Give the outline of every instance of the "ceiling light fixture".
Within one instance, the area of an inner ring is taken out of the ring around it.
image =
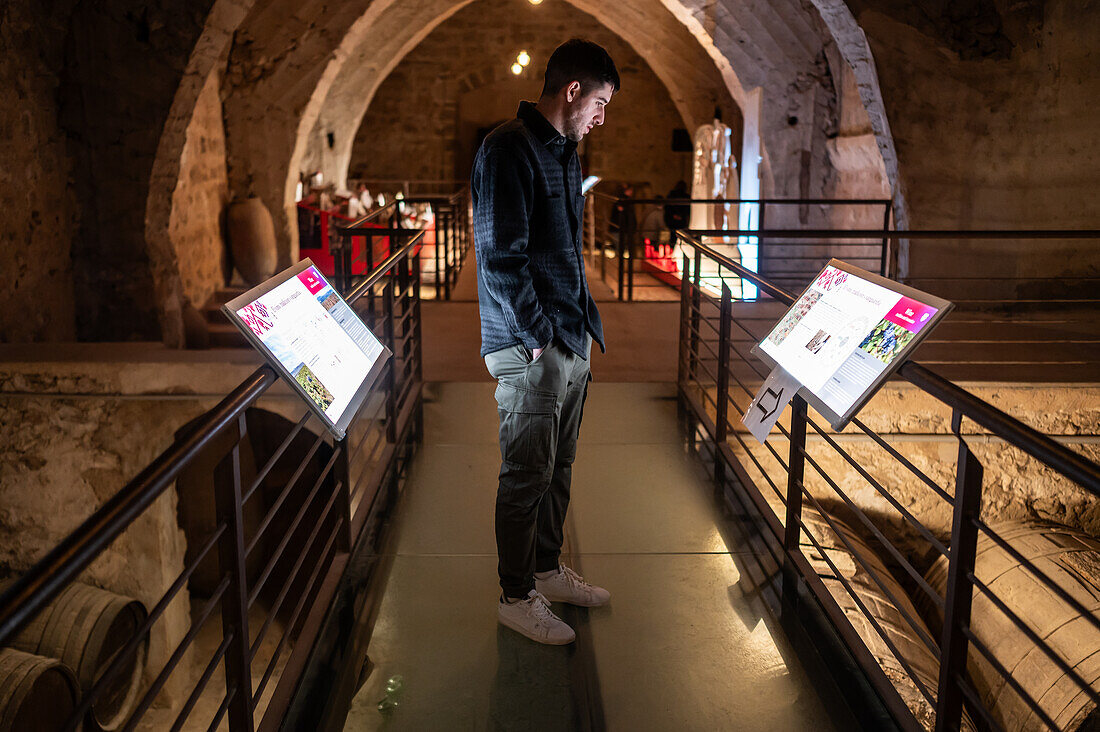
[[[531,60],[530,56],[526,50],[521,50],[517,56],[517,60],[520,65],[525,67],[530,64]]]
[[[515,75],[519,75],[523,72],[523,67],[520,63],[516,62],[511,65],[511,72]]]

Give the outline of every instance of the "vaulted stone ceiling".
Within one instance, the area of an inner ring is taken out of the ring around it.
[[[238,30],[227,68],[226,119],[231,182],[236,193],[255,193],[267,199],[284,231],[290,232],[289,211],[300,164],[311,140],[321,139],[321,131],[333,132],[337,145],[335,174],[341,182],[346,172],[354,134],[376,90],[395,65],[430,32],[470,0],[355,0],[332,7],[319,2],[270,1],[255,6]],[[687,125],[692,128],[709,120],[716,104],[715,88],[724,88],[740,106],[746,98],[741,76],[745,76],[753,87],[778,74],[788,79],[797,66],[805,75],[822,46],[812,15],[789,25],[781,20],[782,12],[813,13],[792,0],[777,10],[766,3],[750,3],[729,10],[717,4],[697,11],[671,0],[624,0],[615,3],[569,0],[577,8],[591,15],[630,44],[664,83]],[[707,27],[724,29],[718,36],[738,49],[732,64],[723,70],[700,40]],[[698,11],[700,31],[694,34],[685,24]],[[523,0],[516,0],[517,12],[538,12]]]

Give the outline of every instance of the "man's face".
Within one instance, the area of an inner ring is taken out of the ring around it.
[[[584,91],[579,82],[572,82],[566,93],[566,99],[569,104],[564,132],[566,137],[575,142],[579,142],[594,126],[604,124],[604,108],[610,102],[613,92],[612,85],[606,83]]]

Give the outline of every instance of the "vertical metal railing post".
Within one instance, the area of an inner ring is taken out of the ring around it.
[[[726,442],[728,434],[730,363],[730,344],[732,313],[732,291],[723,280],[720,316],[717,373],[717,397],[715,425],[715,444],[714,467],[715,491],[716,496],[721,496],[724,490],[725,471],[721,448]]]
[[[690,324],[689,320],[691,283],[690,276],[688,271],[689,261],[687,253],[683,251],[682,255],[683,265],[680,289],[680,332],[679,347],[678,380],[681,390],[686,389],[690,376],[690,357],[689,350],[691,341],[689,332]]]
[[[617,263],[618,267],[617,298],[619,301],[623,301],[625,296],[624,289],[624,273],[626,250],[626,232],[622,222],[625,217],[625,207],[622,214],[619,219],[617,243]],[[623,205],[622,199],[618,199],[614,205]]]
[[[350,552],[353,547],[354,539],[352,532],[351,477],[350,463],[351,459],[349,451],[351,443],[351,437],[349,433],[343,439],[336,443],[336,448],[339,452],[334,469],[334,473],[340,495],[337,499],[339,509],[343,517],[337,542],[337,551]]]
[[[415,377],[418,384],[423,384],[422,334],[421,313],[421,275],[420,256],[419,250],[412,256],[412,269],[411,273],[413,290],[412,296],[414,313],[412,317],[413,337],[413,352]],[[417,404],[415,422],[415,433],[417,442],[422,442],[424,437],[424,410],[423,399],[418,399]]]
[[[791,401],[790,447],[788,459],[788,477],[786,493],[784,536],[784,553],[782,601],[785,607],[794,607],[797,595],[797,580],[798,572],[793,563],[793,558],[800,550],[802,503],[802,490],[804,478],[807,413],[807,403],[802,397],[796,394]]]
[[[974,572],[978,530],[976,521],[980,516],[982,493],[983,467],[963,438],[961,432],[962,413],[957,408],[953,411],[952,430],[959,442],[949,563],[944,610],[944,621],[940,643],[941,658],[936,709],[936,732],[960,729],[963,697],[959,681],[966,676],[968,648],[969,642],[963,631],[970,623],[973,589],[969,576]]]
[[[629,267],[627,272],[628,284],[628,295],[627,300],[632,302],[634,290],[634,275],[637,264],[636,249],[638,236],[637,235],[637,220],[636,216],[637,212],[633,201],[628,201],[624,204],[630,207],[631,217],[626,220],[635,221],[635,227],[627,231],[627,249],[629,256]]]
[[[397,434],[396,425],[398,410],[397,406],[396,367],[396,353],[386,366],[385,387],[386,391],[385,398],[386,428],[387,441],[391,444],[397,443]],[[383,277],[383,336],[384,342],[391,351],[396,351],[394,321],[394,288],[393,275],[392,271]]]
[[[237,421],[237,440],[229,453],[216,468],[220,476],[214,482],[215,501],[219,522],[225,522],[227,527],[218,542],[219,561],[222,574],[229,577],[229,584],[220,600],[223,637],[231,638],[224,658],[226,691],[231,698],[228,708],[229,727],[234,732],[254,732],[252,697],[247,577],[246,573],[240,442],[248,438],[245,414],[241,413]]]
[[[444,217],[441,205],[436,210],[433,252],[435,276],[435,288],[434,296],[436,300],[440,299],[442,283],[441,282],[442,273],[440,253],[441,243],[443,237],[444,221]]]
[[[695,379],[695,369],[700,349],[699,342],[701,335],[701,292],[702,286],[701,263],[702,259],[700,250],[695,247],[692,272],[693,284],[691,294],[691,327],[690,334],[691,340],[689,378]]]
[[[765,272],[764,263],[765,244],[763,236],[757,236],[757,271],[762,274]],[[759,197],[759,212],[757,222],[757,230],[761,231],[765,230],[766,201],[763,197]],[[758,300],[760,295],[758,289]]]

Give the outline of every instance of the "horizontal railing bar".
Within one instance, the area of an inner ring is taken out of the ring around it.
[[[174,651],[156,678],[135,708],[125,728],[125,732],[131,732],[162,689],[168,678],[176,669],[184,653],[190,646],[198,633],[206,622],[213,610],[220,602],[230,584],[230,578],[227,574],[221,581],[203,607],[197,618],[192,623],[184,637],[176,647]]]
[[[744,267],[707,245],[697,241],[681,231],[677,231],[678,239],[688,246],[698,249],[716,262],[737,273],[739,277],[749,280],[766,293],[783,303],[790,305],[795,301],[795,297],[789,293],[773,285],[758,274]],[[702,289],[697,281],[695,287]]]
[[[806,487],[804,483],[799,481],[798,485],[801,491],[811,502],[833,532],[849,552],[855,561],[874,582],[881,592],[883,592],[894,607],[935,658],[940,659],[940,650],[938,645],[928,632],[920,627],[917,622],[902,606],[894,592],[886,587],[879,575],[866,561],[837,527],[830,515]],[[821,469],[803,449],[802,453],[817,471],[823,474]],[[833,486],[850,507],[853,506],[839,489]],[[805,527],[808,534],[809,529]]]
[[[223,522],[216,526],[189,564],[177,577],[170,588],[165,593],[122,648],[114,653],[109,665],[98,677],[90,689],[85,693],[73,716],[78,719],[83,717],[97,700],[106,685],[111,682],[150,631],[152,627],[161,616],[227,528],[227,524]]]
[[[238,686],[234,683],[228,690],[222,702],[207,729],[207,732],[213,732],[219,728],[222,719],[226,713],[230,704],[235,697]]]
[[[351,222],[346,228],[354,228],[375,220],[380,217],[384,213],[399,204],[402,199],[395,199],[378,208]],[[341,227],[336,227],[337,232],[341,231]]]
[[[839,238],[909,239],[913,240],[932,239],[1085,239],[1100,238],[1100,230],[934,230],[836,229],[700,229],[683,229],[692,236],[729,237],[752,237],[761,238],[781,236],[795,238],[819,238],[824,237]]]
[[[293,488],[318,450],[320,446],[326,442],[326,434],[319,434],[294,472],[283,487],[275,501],[264,517],[254,534],[245,546],[245,558],[249,556],[271,523]]]
[[[972,518],[973,523],[992,540],[1005,551],[1024,568],[1038,578],[1044,584],[1098,629],[1100,629],[1100,618],[1096,617],[1093,610],[1086,607],[1054,580],[1040,569],[1001,536],[994,532],[988,524],[979,518]]]
[[[702,359],[695,359],[695,368],[704,372],[712,380],[714,384],[718,384],[717,375],[704,365],[712,361]],[[707,396],[716,407],[717,405],[717,397],[710,397],[708,389]],[[701,381],[697,383],[703,384]]]
[[[372,435],[376,435],[381,434],[384,438],[384,415],[378,416],[380,412],[384,411],[384,403],[377,406],[375,415],[368,417],[364,415],[359,418],[363,420],[368,421],[372,424],[364,430],[362,435],[355,446],[349,453],[349,458],[360,455],[363,447],[367,440]]]
[[[962,627],[962,632],[973,646],[1016,693],[1021,700],[1046,723],[1051,731],[1060,729],[1054,721],[1023,688],[1015,678],[1014,674],[1007,669],[969,627]],[[981,709],[986,705],[982,704]]]
[[[247,603],[249,608],[253,606],[270,576],[280,561],[285,550],[302,520],[312,506],[314,500],[340,455],[340,449],[336,449],[333,453],[328,462],[316,480],[314,485],[296,513],[290,524],[283,533],[283,537],[268,561],[260,577],[254,582],[249,590]],[[329,501],[329,506],[335,499],[339,491],[333,491]]]
[[[1063,281],[1096,280],[1100,279],[1100,277],[1083,275],[1075,276],[1030,276],[1026,277],[1012,276],[998,277],[994,276],[984,277],[954,276],[917,276],[912,275],[904,277],[905,281],[924,281],[928,280],[939,281],[945,280],[956,281],[1015,281],[1023,279],[1030,281]]]
[[[224,656],[233,637],[232,631],[225,636],[208,663],[180,712],[177,716],[171,728],[171,732],[179,732],[190,714],[213,674],[218,664]]]
[[[944,556],[948,555],[948,549],[914,516],[887,490],[861,466],[810,417],[806,420],[820,436],[837,452],[882,496],[915,528],[919,531],[926,540]],[[939,600],[942,608],[942,598],[933,592],[934,597]],[[924,579],[916,575],[918,583]],[[927,588],[931,593],[931,588]]]
[[[887,199],[856,198],[846,199],[806,199],[786,198],[764,199],[716,198],[687,198],[683,199],[671,198],[648,199],[632,198],[623,198],[599,191],[592,191],[589,195],[622,203],[637,204],[659,204],[668,206],[687,205],[694,203],[712,204],[727,203],[731,204],[788,205],[818,205],[825,204],[848,205],[888,205],[892,202]]]
[[[242,497],[242,504],[247,503],[250,498],[259,487],[281,457],[295,437],[300,433],[313,414],[311,411],[307,410],[265,464]]]
[[[403,377],[404,384],[395,402],[398,405],[404,405],[411,394],[414,387],[418,384],[417,380],[413,378],[415,371],[415,365],[411,360],[407,362],[408,368],[404,370]]]
[[[987,599],[1025,635],[1031,643],[1041,651],[1088,696],[1093,703],[1100,705],[1100,694],[1071,667],[1059,654],[1049,647],[1028,624],[1013,611],[985,583],[978,579],[973,572],[967,572],[967,579],[985,595]]]
[[[1001,732],[1003,729],[993,718],[990,712],[981,700],[969,681],[960,674],[955,674],[954,681],[958,686],[960,691],[968,702],[970,706],[966,708],[972,711],[977,710],[989,730]]]
[[[950,505],[954,506],[954,497],[937,484],[906,457],[857,418],[853,418],[851,422],[878,444],[888,453],[896,459],[912,473],[918,477],[930,488],[946,502]],[[950,437],[950,433],[944,433],[943,436]],[[947,554],[945,546],[942,553]]]
[[[914,580],[919,588],[925,591],[941,610],[944,606],[944,601],[916,570],[898,549],[893,545],[855,502],[851,500],[835,481],[830,477],[804,447],[797,450],[826,481],[864,525],[887,551],[906,571]],[[913,626],[914,630],[921,638],[937,658],[939,657],[939,646],[931,637]],[[897,600],[879,581],[869,568],[860,561],[875,582],[887,595],[901,613],[905,614]],[[839,531],[830,523],[830,527],[844,540]],[[855,550],[845,542],[845,546],[856,555]],[[824,511],[814,498],[813,501],[820,511]],[[906,616],[907,621],[912,625],[912,621]],[[919,528],[925,528],[918,524]]]
[[[902,701],[895,687],[885,675],[881,667],[868,650],[831,594],[800,551],[789,552],[784,551],[783,556],[789,558],[803,576],[804,582],[831,622],[846,645],[851,649],[853,657],[866,674],[869,681],[901,727],[908,730],[920,729],[912,715]],[[732,449],[727,445],[714,445],[728,466],[736,473],[739,480],[748,488],[746,495],[759,512],[774,541],[782,546],[784,530],[772,507],[767,503],[751,478],[733,453]],[[709,434],[714,435],[714,422],[688,397],[687,403],[701,425]],[[682,387],[679,393],[686,394]]]
[[[1087,459],[980,399],[916,362],[909,361],[901,365],[898,374],[949,406],[959,409],[966,416],[1085,487],[1095,494],[1100,496],[1100,467]],[[772,285],[758,275],[679,231],[680,240],[689,246],[697,248],[715,260],[750,280],[782,302],[790,305],[795,299],[792,295]]]
[[[420,230],[415,228],[391,227],[336,227],[337,234],[342,238],[359,237],[368,238],[399,235],[410,235]],[[365,253],[361,253],[354,261],[367,261],[362,258]]]
[[[271,625],[274,621],[302,566],[319,533],[321,527],[327,517],[334,499],[339,494],[339,487],[343,484],[338,484],[338,488],[333,494],[325,508],[322,518],[318,520],[306,541],[303,551],[299,552],[298,557],[288,574],[288,578],[267,613],[267,617],[249,648],[249,662],[254,661],[263,639]],[[330,533],[335,536],[335,531]]]
[[[377,282],[397,263],[412,251],[424,236],[425,230],[411,229],[407,231],[415,234],[412,239],[376,266],[374,271],[352,289],[343,299],[350,304],[354,302],[369,288]]]
[[[786,497],[772,479],[761,463],[752,452],[741,434],[734,432],[732,434],[755,465],[780,501],[785,505]],[[773,457],[783,465],[785,472],[787,467],[782,461],[777,451],[772,448]]]
[[[68,585],[77,579],[85,568],[173,483],[181,469],[226,428],[232,426],[242,412],[256,400],[277,378],[271,366],[264,366],[258,369],[203,417],[186,436],[175,441],[132,480],[9,587],[0,597],[0,645],[4,645]]]
[[[1094,494],[1100,495],[1100,467],[1096,464],[1009,415],[976,397],[918,363],[910,361],[902,365],[899,372],[903,377],[946,404],[960,410],[965,416],[1084,487]]]
[[[906,658],[901,653],[856,592],[834,563],[823,546],[819,543],[800,516],[798,521],[801,528],[833,572],[835,578],[840,582],[894,656],[902,666],[917,689],[933,708],[937,705],[935,700],[925,686],[912,669]]]
[[[305,604],[305,599],[314,595],[312,591],[320,576],[320,571],[322,567],[331,565],[331,559],[329,555],[339,534],[344,520],[344,516],[338,516],[333,528],[317,562],[303,590],[296,606],[287,624],[286,629],[274,651],[261,680],[253,696],[253,705],[257,704],[261,697],[272,675],[287,640],[291,635]]]

